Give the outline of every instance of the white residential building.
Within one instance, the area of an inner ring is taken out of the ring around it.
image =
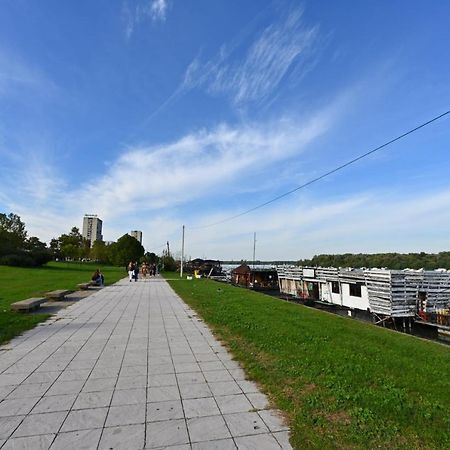
[[[83,219],[82,237],[90,241],[91,247],[95,241],[103,239],[102,232],[102,220],[96,215],[92,215],[86,214]]]
[[[129,235],[133,237],[137,240],[138,240],[141,245],[142,245],[142,231],[134,230],[129,233]]]

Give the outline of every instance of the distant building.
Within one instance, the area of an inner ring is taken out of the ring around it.
[[[129,235],[133,237],[137,240],[138,240],[141,245],[142,243],[142,231],[134,230],[129,233]]]
[[[86,214],[83,219],[82,237],[90,241],[91,247],[96,240],[103,240],[102,231],[102,220],[96,215],[90,215]]]

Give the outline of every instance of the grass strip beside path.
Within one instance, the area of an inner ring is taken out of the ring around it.
[[[251,291],[204,279],[188,281],[177,279],[169,282],[173,289],[211,326],[217,337],[223,341],[242,364],[250,378],[258,382],[277,407],[286,412],[292,431],[291,443],[295,449],[368,449],[385,447],[391,449],[450,449],[450,348],[364,323],[283,301]],[[176,278],[172,273],[166,278]]]
[[[77,284],[90,281],[91,277],[98,265],[90,263],[80,263],[52,262],[40,268],[24,268],[4,266],[0,266],[0,344],[9,340],[48,318],[49,314],[24,314],[10,311],[10,304],[31,297],[40,297],[48,291],[63,289],[76,290]],[[105,277],[106,284],[111,284],[126,276],[125,268],[99,266]]]

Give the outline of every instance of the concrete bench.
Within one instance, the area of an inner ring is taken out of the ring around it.
[[[45,295],[46,298],[50,300],[64,300],[66,295],[72,292],[73,291],[67,290],[54,290],[56,291],[47,292]]]
[[[47,299],[45,298],[31,298],[16,302],[12,304],[11,305],[11,310],[16,311],[25,312],[33,310],[39,308],[42,302],[43,303],[47,301]]]
[[[88,283],[81,283],[77,285],[80,290],[88,290],[91,285],[91,282],[86,282]]]

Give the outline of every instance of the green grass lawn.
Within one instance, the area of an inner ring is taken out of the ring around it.
[[[75,290],[78,283],[88,282],[98,265],[90,263],[78,263],[52,262],[40,268],[20,268],[5,266],[0,266],[0,343],[7,341],[40,322],[48,318],[48,314],[24,314],[10,311],[10,304],[31,297],[40,297],[46,292],[59,289],[66,289]],[[111,284],[126,276],[125,268],[99,266],[105,277],[106,284]]]
[[[261,294],[208,280],[175,280],[169,281],[174,290],[206,321],[242,364],[251,378],[259,383],[275,404],[286,413],[292,432],[291,443],[295,449],[450,449],[450,349],[444,346],[363,323],[272,298]]]

